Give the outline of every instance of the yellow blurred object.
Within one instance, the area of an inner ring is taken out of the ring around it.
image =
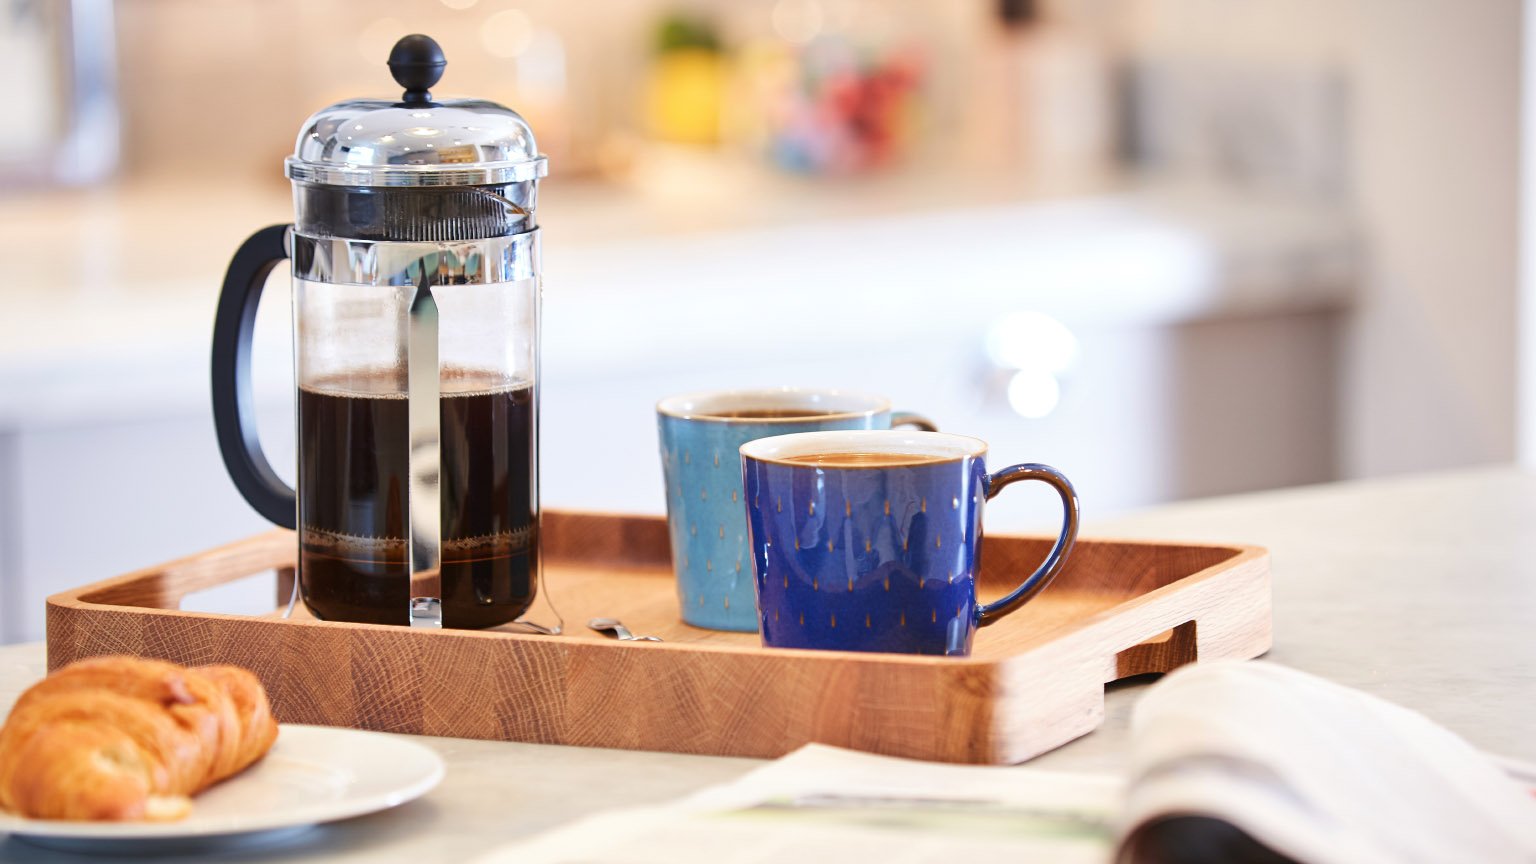
[[[704,49],[683,49],[669,51],[657,57],[651,71],[646,101],[648,125],[653,135],[667,142],[702,145],[716,145],[720,138],[721,114],[726,83],[726,65],[720,53]]]
[[[757,39],[745,42],[736,50],[728,78],[728,94],[722,109],[722,138],[727,145],[765,153],[771,144],[772,134],[784,110],[785,94],[792,92],[799,82],[800,70],[795,54],[780,40]]]

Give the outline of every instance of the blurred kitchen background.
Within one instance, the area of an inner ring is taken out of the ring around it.
[[[583,4],[542,0],[0,0],[0,261],[0,642],[41,638],[45,595],[265,529],[227,480],[212,433],[207,369],[213,307],[229,256],[253,229],[292,220],[281,161],[305,117],[335,100],[394,92],[384,59],[399,35],[431,33],[450,60],[438,93],[500,100],[527,116],[552,167],[541,193],[545,280],[543,494],[545,506],[662,512],[653,405],[662,395],[710,388],[788,383],[869,390],[992,443],[993,462],[1048,461],[1077,480],[1088,519],[1184,498],[1518,459],[1536,385],[1517,376],[1517,356],[1536,336],[1521,290],[1523,3],[1512,0],[636,0]],[[291,481],[293,442],[287,273],[279,267],[262,304],[257,373],[265,446]],[[1047,528],[1055,506],[1044,494],[997,503],[989,529]]]

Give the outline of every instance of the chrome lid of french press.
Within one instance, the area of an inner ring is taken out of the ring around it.
[[[349,100],[329,106],[311,116],[299,132],[294,154],[285,160],[285,174],[294,181],[336,186],[377,187],[491,186],[535,180],[547,174],[547,159],[539,153],[531,127],[518,113],[495,102],[477,99],[434,99],[429,89],[439,81],[447,64],[439,45],[429,37],[417,34],[401,38],[387,60],[392,75],[404,91],[399,101],[372,99]]]

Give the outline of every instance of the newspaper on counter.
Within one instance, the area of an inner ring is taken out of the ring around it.
[[[1536,801],[1527,776],[1523,783],[1458,736],[1417,713],[1353,689],[1273,663],[1218,661],[1177,670],[1149,689],[1137,706],[1132,721],[1133,762],[1121,824],[1133,829],[1173,812],[1214,816],[1237,827],[1266,847],[1303,864],[1413,864],[1435,862],[1536,862]]]
[[[811,745],[736,780],[671,804],[598,814],[491,854],[480,864],[588,864],[621,860],[625,864],[865,864],[899,864],[1003,855],[1012,860],[1083,864],[1183,860],[1180,850],[1203,848],[1204,860],[1293,860],[1307,864],[1474,861],[1536,862],[1536,799],[1530,790],[1455,735],[1412,712],[1351,689],[1267,662],[1219,662],[1183,668],[1148,689],[1134,713],[1131,779],[1038,770],[1027,766],[995,767],[926,763]]]
[[[961,766],[908,761],[811,744],[736,781],[666,806],[609,812],[586,818],[485,858],[480,864],[692,864],[914,864],[944,860],[964,861],[980,855],[1027,855],[1017,861],[1101,864],[1111,848],[1122,788],[1114,778],[1040,771],[1026,768]]]

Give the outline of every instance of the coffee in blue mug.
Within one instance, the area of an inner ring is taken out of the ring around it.
[[[1045,465],[1019,463],[989,474],[985,465],[986,443],[976,438],[932,432],[884,431],[823,431],[759,439],[741,446],[744,494],[762,639],[766,646],[967,656],[977,628],[996,622],[1041,592],[1062,568],[1075,541],[1079,514],[1075,491],[1065,476]],[[1059,493],[1065,510],[1061,532],[1044,562],[1012,592],[993,603],[978,604],[975,586],[981,563],[983,506],[1006,486],[1022,480],[1044,481]]]
[[[764,389],[719,391],[670,397],[657,404],[660,445],[665,479],[668,522],[681,616],[687,624],[705,628],[751,632],[758,629],[751,561],[747,550],[739,449],[745,443],[763,437],[816,430],[883,429],[905,424],[931,429],[933,424],[918,415],[893,411],[887,399],[838,390],[781,387]]]

